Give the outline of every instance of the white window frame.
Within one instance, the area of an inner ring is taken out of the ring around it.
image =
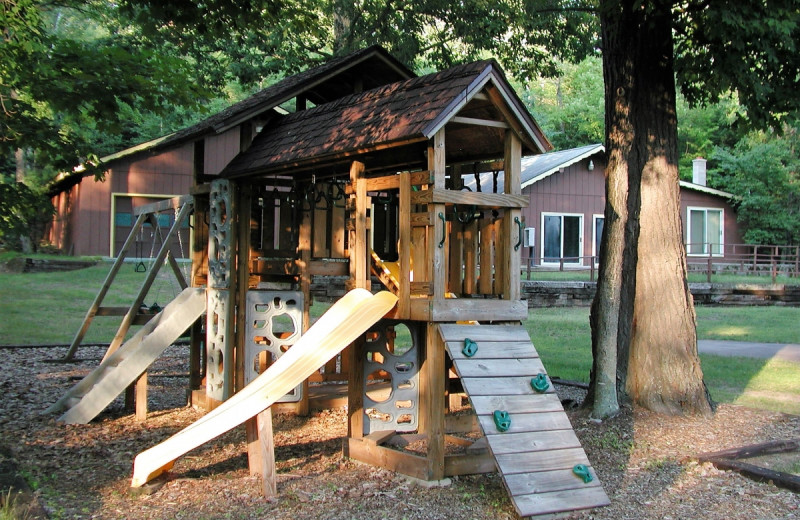
[[[598,243],[597,230],[597,220],[602,219],[604,220],[604,214],[592,214],[592,254],[595,259],[595,267],[599,266],[599,252],[598,248],[600,244]],[[604,228],[604,235],[605,233],[605,226]]]
[[[563,259],[564,246],[563,217],[579,217],[579,259],[576,263],[565,263],[565,266],[573,267],[584,267],[584,261],[583,255],[584,249],[584,219],[585,215],[581,213],[543,212],[542,211],[540,225],[540,265],[547,266],[558,266],[560,262],[545,261],[545,239],[546,235],[545,220],[547,216],[554,217],[561,217],[561,238],[560,251]]]
[[[685,244],[687,256],[696,257],[724,257],[724,251],[725,219],[724,208],[691,206],[688,206],[686,216],[686,239]],[[704,214],[704,224],[705,228],[704,233],[706,239],[704,243],[702,253],[690,253],[691,235],[692,226],[691,217],[693,211],[702,211]],[[708,234],[708,218],[707,216],[709,211],[718,212],[720,216],[719,223],[719,253],[713,253],[709,254],[709,244],[716,243],[709,239]]]

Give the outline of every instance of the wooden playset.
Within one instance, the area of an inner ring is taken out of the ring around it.
[[[346,383],[349,425],[343,448],[345,456],[431,482],[457,475],[500,471],[519,516],[541,515],[601,506],[609,503],[558,399],[521,320],[527,316],[527,304],[520,299],[521,208],[528,203],[520,194],[520,156],[544,152],[550,146],[494,61],[480,61],[433,74],[364,89],[360,79],[351,93],[323,103],[308,92],[295,96],[295,112],[261,119],[261,128],[218,177],[199,181],[191,195],[137,210],[141,219],[163,210],[193,211],[192,275],[183,292],[125,344],[120,339],[137,320],[138,300],[124,318],[124,330],[99,368],[51,408],[66,422],[87,422],[145,373],[148,365],[186,329],[192,330],[192,402],[210,411],[199,422],[136,457],[132,485],[141,486],[171,467],[177,457],[239,424],[246,423],[251,471],[263,475],[266,492],[275,491],[270,405],[305,415],[313,403],[313,390],[332,383]],[[309,314],[312,282],[346,276],[348,292],[312,326]],[[425,442],[426,454],[412,453],[392,446],[405,436]],[[492,171],[495,182],[465,190],[465,181]],[[81,335],[102,306],[102,293],[88,313]],[[445,454],[448,442],[468,447],[458,455]],[[139,401],[146,395],[146,377],[139,385]],[[173,261],[166,247],[161,260]]]

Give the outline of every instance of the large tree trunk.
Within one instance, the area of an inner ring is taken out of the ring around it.
[[[604,2],[602,8],[604,78],[606,91],[607,178],[608,200],[606,210],[605,247],[597,298],[593,306],[593,345],[597,349],[606,348],[609,342],[602,342],[597,322],[618,310],[617,335],[617,380],[621,391],[635,403],[655,411],[667,413],[710,413],[711,405],[702,377],[697,350],[694,308],[686,280],[686,259],[681,230],[677,160],[677,126],[675,107],[671,1],[641,2],[634,0]],[[627,197],[623,208],[621,195],[612,191],[627,184]],[[595,386],[604,378],[596,361]],[[616,255],[622,250],[621,273]],[[611,221],[617,215],[622,222]]]

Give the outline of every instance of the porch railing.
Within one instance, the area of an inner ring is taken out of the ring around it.
[[[734,274],[741,275],[770,276],[774,284],[779,275],[791,277],[800,277],[800,245],[770,245],[726,244],[721,248],[716,244],[702,244],[704,250],[713,252],[707,255],[687,255],[689,273],[705,273],[710,284],[713,274]],[[521,263],[524,274],[529,281],[536,271],[588,272],[591,282],[596,280],[599,257],[595,256],[548,258],[546,262],[541,262],[541,258],[528,256],[527,251],[523,255]],[[687,250],[692,246],[700,246],[701,244],[687,244]]]

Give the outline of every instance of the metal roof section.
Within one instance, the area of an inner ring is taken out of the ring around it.
[[[522,189],[549,176],[569,166],[598,153],[604,153],[605,149],[603,145],[599,144],[594,144],[577,148],[547,153],[522,159],[521,173]]]
[[[686,181],[681,180],[679,183],[680,187],[724,198],[731,199],[736,199],[740,198],[731,193]]]

